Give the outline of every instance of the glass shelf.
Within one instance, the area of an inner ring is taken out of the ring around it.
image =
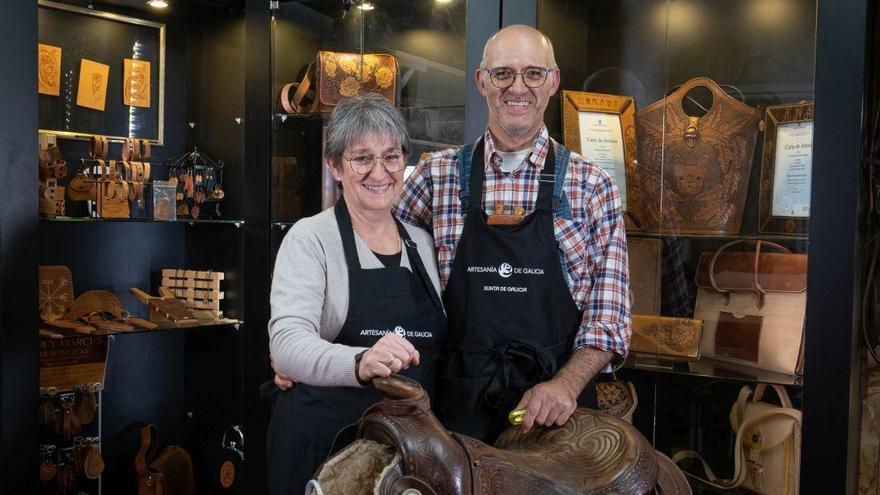
[[[141,223],[156,223],[179,224],[205,224],[232,225],[239,227],[244,224],[244,220],[234,219],[188,219],[166,220],[158,220],[150,218],[105,218],[83,217],[65,217],[60,216],[51,218],[40,218],[42,222],[104,222]]]
[[[628,369],[658,372],[744,382],[777,384],[801,387],[803,383],[803,377],[783,374],[761,370],[705,358],[689,362],[662,356],[639,354],[630,354],[623,366]]]
[[[695,234],[670,232],[652,233],[648,233],[636,231],[627,231],[627,237],[656,238],[691,238],[706,239],[729,240],[751,240],[774,241],[789,241],[808,242],[808,236],[804,235],[764,234]]]
[[[131,334],[155,332],[173,330],[200,330],[216,328],[224,328],[233,329],[237,331],[244,322],[240,320],[232,319],[222,319],[218,320],[199,320],[199,323],[178,325],[167,323],[159,324],[159,327],[152,329],[146,329],[135,327],[135,330],[128,332],[119,332],[95,334],[88,334],[78,333],[72,330],[59,329],[46,325],[41,327],[60,335],[62,339],[83,337],[92,335],[122,336]],[[40,338],[51,339],[54,337],[42,336]]]

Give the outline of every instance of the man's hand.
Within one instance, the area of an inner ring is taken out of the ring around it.
[[[555,424],[561,426],[566,422],[577,407],[577,400],[580,390],[576,390],[569,384],[558,378],[554,378],[548,381],[537,384],[525,393],[515,409],[526,409],[523,424],[523,432],[527,433],[535,425],[547,426]]]
[[[581,347],[574,351],[567,363],[560,369],[552,379],[538,384],[526,391],[521,400],[515,409],[526,409],[523,424],[523,431],[528,432],[535,425],[549,426],[555,424],[561,426],[566,422],[577,407],[577,398],[586,386],[610,361],[613,356],[610,352],[585,347]]]

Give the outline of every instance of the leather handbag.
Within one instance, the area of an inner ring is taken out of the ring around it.
[[[738,398],[732,407],[729,415],[731,427],[736,434],[734,446],[734,473],[731,479],[719,479],[699,454],[692,450],[681,450],[671,458],[677,463],[687,459],[697,459],[701,463],[707,478],[702,478],[689,473],[687,475],[711,486],[722,490],[743,488],[762,495],[794,495],[799,493],[800,452],[801,440],[801,411],[794,408],[783,386],[771,385],[779,397],[780,405],[761,401],[767,385],[761,383],[756,386],[754,391],[748,386],[742,387]]]
[[[638,157],[642,226],[644,231],[708,234],[739,234],[754,152],[761,119],[758,111],[731,97],[710,78],[698,77],[688,81],[667,97],[637,112]],[[707,113],[701,117],[687,115],[681,105],[690,89],[706,87],[714,97]]]
[[[792,254],[788,249],[771,242],[757,240],[754,252],[731,252],[726,249],[736,244],[749,241],[738,240],[727,243],[715,252],[702,253],[697,268],[696,281],[698,292],[694,318],[703,320],[702,356],[755,368],[791,375],[801,375],[803,363],[803,331],[805,315],[807,284],[807,254]],[[762,245],[773,246],[782,253],[761,253]]]
[[[179,446],[173,445],[165,447],[157,456],[158,445],[156,425],[145,425],[141,430],[141,444],[134,460],[135,470],[137,475],[138,495],[195,495],[195,488],[192,460],[187,451]]]
[[[366,92],[380,93],[393,104],[397,104],[397,87],[398,61],[394,56],[386,54],[366,54],[324,51],[318,51],[316,61],[310,64],[302,81],[298,83],[287,83],[282,88],[280,98],[282,107],[289,113],[330,112],[340,100]],[[303,100],[309,95],[313,98],[309,104],[303,104]],[[289,92],[296,89],[292,97]],[[311,87],[316,84],[316,88]]]
[[[67,188],[67,193],[71,200],[76,201],[96,201],[96,180],[88,176],[83,171],[79,171],[70,181]]]
[[[629,351],[639,354],[668,357],[689,361],[700,359],[703,321],[694,319],[632,314],[632,333]]]

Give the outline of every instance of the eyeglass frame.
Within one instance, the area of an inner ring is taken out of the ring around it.
[[[536,89],[542,87],[546,84],[548,77],[550,73],[558,71],[558,68],[550,69],[544,67],[532,66],[526,67],[519,71],[513,71],[513,68],[502,66],[501,67],[489,68],[483,68],[493,85],[494,86],[499,89],[509,89],[516,81],[517,76],[519,76],[525,86],[531,89]],[[496,82],[492,75],[492,72],[500,69],[506,69],[513,72],[513,78],[508,86],[499,86]],[[524,72],[531,69],[539,69],[543,71],[544,77],[541,83],[537,86],[530,86],[526,81],[523,75]]]
[[[365,155],[371,157],[370,168],[363,172],[356,171],[353,164],[354,159],[361,155],[357,155],[351,158],[348,158],[342,155],[340,157],[344,160],[349,162],[349,167],[353,173],[364,176],[370,174],[375,167],[377,162],[381,162],[382,165],[389,174],[400,172],[406,168],[406,154],[401,151],[396,151],[385,154],[377,156],[378,155]],[[397,152],[400,156],[400,161],[401,167],[396,170],[389,169],[385,162],[385,157],[389,154],[393,154]]]

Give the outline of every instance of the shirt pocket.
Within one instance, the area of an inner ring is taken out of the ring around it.
[[[570,281],[581,282],[584,278],[588,268],[589,262],[587,255],[587,230],[583,223],[557,217],[554,221],[554,231],[556,240],[559,247],[565,277]]]

